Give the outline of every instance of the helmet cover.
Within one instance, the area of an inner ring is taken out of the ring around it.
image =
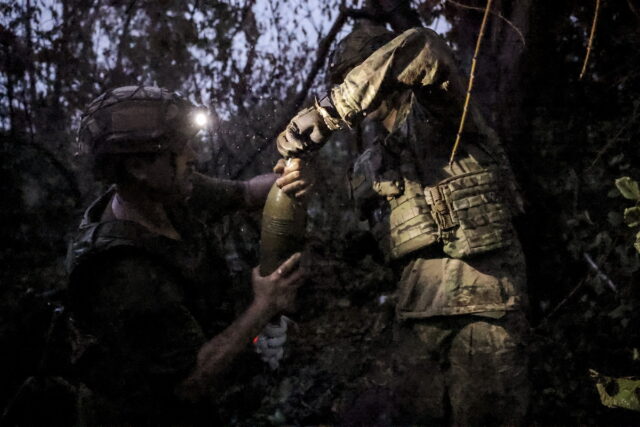
[[[201,129],[195,124],[194,117],[200,109],[179,93],[158,87],[144,86],[125,86],[109,90],[92,101],[88,106],[82,117],[78,137],[79,150],[81,154],[88,154],[95,157],[104,154],[135,153],[147,153],[160,152],[179,148]]]

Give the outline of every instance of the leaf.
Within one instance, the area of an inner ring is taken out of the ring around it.
[[[634,245],[637,251],[640,253],[640,232],[636,234],[636,241]]]
[[[623,177],[616,180],[615,183],[616,186],[622,195],[626,198],[632,200],[640,201],[640,189],[637,181],[634,180],[629,177]]]
[[[590,374],[596,381],[596,387],[603,405],[610,407],[624,408],[636,411],[640,411],[640,402],[639,398],[640,386],[640,380],[632,378],[614,378],[599,374],[597,371],[591,369]]]
[[[640,207],[632,207],[630,208],[626,208],[624,212],[624,220],[626,224],[630,227],[635,227],[640,225]]]

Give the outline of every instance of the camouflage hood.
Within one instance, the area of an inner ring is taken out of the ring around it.
[[[394,34],[384,27],[361,23],[355,27],[353,31],[339,42],[331,56],[328,72],[328,76],[332,84],[337,84],[341,83],[347,73],[353,68],[362,62],[379,48],[394,38]]]

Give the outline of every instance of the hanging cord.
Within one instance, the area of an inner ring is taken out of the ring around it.
[[[579,77],[580,80],[582,80],[586,71],[592,47],[598,20],[599,16],[599,12],[601,0],[596,0],[595,10],[589,38],[585,57],[581,71]]]
[[[449,161],[449,167],[451,167],[454,161],[457,150],[459,146],[463,129],[465,124],[475,76],[475,72],[478,55],[484,34],[486,25],[493,0],[488,0],[484,13],[483,19],[480,28],[472,61],[466,97],[461,118],[459,127]]]
[[[508,26],[512,28],[517,35],[523,46],[526,46],[526,42],[523,34],[521,30],[511,21],[505,17],[499,12],[489,12],[493,15],[505,22]],[[480,11],[484,12],[485,8],[473,6],[460,3],[454,0],[445,0],[449,3],[459,8],[464,9]]]

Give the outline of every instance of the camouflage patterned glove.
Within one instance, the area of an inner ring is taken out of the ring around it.
[[[275,323],[271,323],[267,324],[262,332],[254,341],[254,345],[257,353],[261,355],[261,359],[273,370],[277,369],[284,354],[284,348],[287,338],[288,323],[293,321],[285,316],[280,316],[279,320]]]
[[[289,123],[284,131],[277,137],[277,146],[280,153],[285,157],[297,157],[302,154],[319,149],[326,141],[330,135],[330,131],[325,122],[322,116],[315,107],[310,107],[300,111]]]

